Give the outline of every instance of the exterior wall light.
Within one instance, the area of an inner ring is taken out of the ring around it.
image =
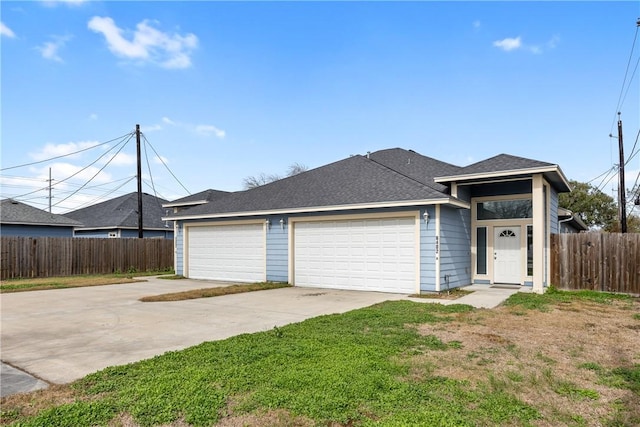
[[[428,212],[428,211],[425,210],[424,214],[423,212],[423,218],[425,223],[428,224],[430,216]]]
[[[271,223],[270,219],[266,219],[265,222],[265,223],[268,229],[271,225]]]
[[[282,229],[284,230],[285,226],[285,222],[286,223],[284,218],[281,218],[279,221],[281,228]]]

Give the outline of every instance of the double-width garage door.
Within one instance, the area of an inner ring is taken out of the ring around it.
[[[186,275],[191,278],[199,279],[247,282],[259,282],[265,280],[266,259],[265,238],[264,224],[257,223],[253,224],[201,226],[186,227],[188,247],[188,259],[186,269]]]
[[[405,293],[416,293],[417,252],[416,217],[400,218],[304,222],[296,222],[294,226],[294,277],[295,285],[300,286]]]

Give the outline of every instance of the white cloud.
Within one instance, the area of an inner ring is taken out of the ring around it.
[[[89,119],[92,120],[96,120],[98,119],[98,115],[94,113],[93,113],[89,115]]]
[[[154,158],[154,162],[158,164],[168,164],[169,162],[167,158],[163,156],[155,156]]]
[[[58,55],[58,51],[65,46],[66,42],[70,40],[72,36],[52,36],[53,41],[45,42],[42,46],[36,47],[40,51],[43,58],[52,60],[58,62],[64,62],[60,56]]]
[[[35,160],[39,161],[61,156],[66,156],[72,153],[98,145],[100,143],[96,141],[84,141],[80,142],[73,142],[58,144],[47,143],[40,151],[28,154]],[[79,158],[82,154],[75,154],[70,158]]]
[[[191,66],[191,53],[197,47],[198,39],[194,34],[190,33],[183,35],[163,32],[150,25],[150,21],[145,20],[137,24],[135,31],[125,30],[118,27],[112,18],[95,16],[88,23],[88,28],[97,33],[103,34],[107,43],[109,50],[117,56],[142,62],[151,62],[165,68],[187,68]],[[125,37],[129,34],[133,34],[129,38]]]
[[[497,47],[505,51],[510,51],[515,50],[521,48],[522,45],[520,36],[514,38],[507,38],[499,40],[493,42],[493,46]]]
[[[137,163],[137,157],[134,155],[121,152],[113,156],[105,156],[105,158],[101,159],[102,163],[105,164],[109,162],[109,165],[118,166],[126,166],[133,165]],[[112,159],[110,163],[108,159]]]
[[[208,136],[215,135],[217,138],[222,139],[225,137],[226,133],[225,131],[218,128],[212,125],[196,125],[194,129],[196,133],[204,136]]]
[[[160,120],[163,124],[182,129],[197,135],[207,137],[214,136],[220,139],[224,139],[227,132],[213,125],[207,124],[192,124],[173,120],[166,116],[165,116]],[[159,124],[154,124],[144,128],[143,131],[149,132],[163,129],[163,125]]]
[[[0,20],[0,35],[3,36],[11,38],[15,38],[16,36],[14,32],[7,26],[2,22]]]
[[[508,52],[513,50],[522,49],[534,54],[542,54],[547,50],[554,49],[557,45],[560,40],[558,36],[554,36],[546,43],[541,45],[537,44],[531,45],[523,43],[521,37],[519,36],[515,38],[507,38],[499,40],[493,42],[493,46],[497,47],[503,50]]]

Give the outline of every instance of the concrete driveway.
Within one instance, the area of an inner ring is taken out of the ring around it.
[[[5,294],[0,295],[1,311],[1,357],[3,361],[32,374],[50,383],[67,383],[109,366],[124,364],[152,357],[168,351],[181,349],[207,341],[222,339],[243,333],[262,331],[324,314],[341,313],[388,300],[406,299],[405,295],[380,293],[303,288],[288,288],[177,302],[145,303],[138,301],[140,297],[184,290],[225,285],[205,281],[146,278],[146,282],[116,285]]]

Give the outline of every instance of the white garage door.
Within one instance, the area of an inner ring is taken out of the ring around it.
[[[301,286],[403,293],[416,293],[416,247],[417,243],[415,218],[391,218],[340,221],[300,222],[295,224],[294,280],[296,285]]]
[[[264,224],[244,224],[242,225],[228,225],[187,227],[188,239],[188,254],[187,277],[201,279],[246,282],[257,282],[265,280],[266,257]]]

